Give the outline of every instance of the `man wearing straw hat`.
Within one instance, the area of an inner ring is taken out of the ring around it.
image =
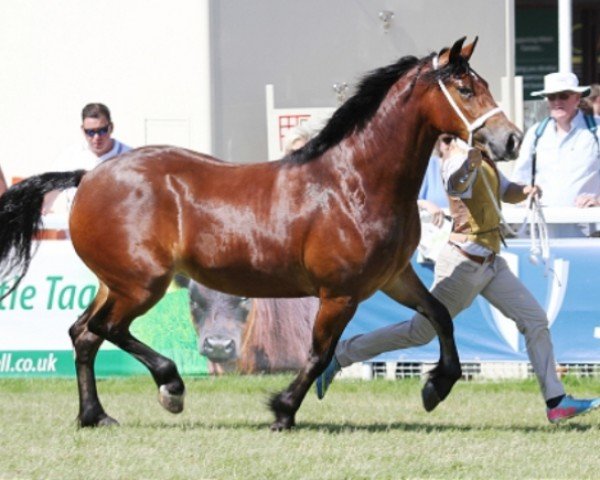
[[[532,96],[545,98],[548,104],[549,117],[533,125],[526,133],[512,173],[512,181],[540,185],[544,190],[543,205],[551,207],[593,207],[600,206],[600,146],[599,133],[593,116],[586,116],[579,109],[580,100],[589,94],[590,86],[580,86],[576,74],[559,72],[545,75],[543,90],[532,92]],[[592,234],[596,229],[596,225],[581,225],[568,224],[564,225],[549,225],[549,236],[572,237]]]

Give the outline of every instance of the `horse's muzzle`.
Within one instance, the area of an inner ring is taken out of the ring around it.
[[[230,338],[218,336],[209,336],[204,339],[199,352],[214,362],[225,362],[236,358],[237,353],[236,344],[234,340]]]
[[[492,135],[486,135],[478,138],[477,134],[474,138],[475,145],[479,148],[492,160],[496,162],[514,160],[518,156],[523,134],[518,129],[512,129],[504,132],[496,132]]]

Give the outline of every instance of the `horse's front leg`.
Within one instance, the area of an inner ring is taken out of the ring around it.
[[[272,430],[277,431],[289,429],[295,425],[295,415],[312,383],[323,371],[330,362],[337,343],[345,327],[354,314],[358,305],[358,301],[351,297],[326,297],[322,295],[320,305],[313,328],[313,335],[312,346],[307,363],[287,389],[272,397],[269,405],[275,416],[275,420],[271,426]]]
[[[462,374],[460,363],[455,341],[452,319],[446,307],[429,292],[410,265],[392,282],[382,290],[390,297],[405,306],[414,309],[429,320],[439,338],[440,346],[440,359],[437,366],[429,372],[428,377],[422,391],[423,404],[426,411],[431,411],[442,401],[446,398],[455,383],[461,378]]]

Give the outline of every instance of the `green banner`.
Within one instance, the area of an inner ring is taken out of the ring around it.
[[[207,359],[198,353],[196,335],[190,320],[187,289],[179,289],[166,294],[164,298],[151,310],[133,323],[131,328],[132,334],[163,355],[171,359],[177,364],[179,371],[182,375],[208,375]],[[2,350],[0,354],[0,377],[51,377],[75,375],[74,354],[73,350]],[[98,353],[95,365],[97,377],[134,375],[147,373],[147,369],[133,357],[119,349],[103,348]]]

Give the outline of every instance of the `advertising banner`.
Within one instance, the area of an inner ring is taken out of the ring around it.
[[[80,261],[68,240],[41,242],[28,274],[16,290],[0,302],[0,377],[36,377],[71,376],[75,375],[73,353],[68,329],[93,298],[97,287],[95,278]],[[600,238],[551,240],[551,258],[547,265],[531,263],[530,242],[522,240],[509,240],[508,248],[501,253],[511,268],[542,305],[548,315],[557,361],[561,363],[600,363],[600,298],[597,277],[600,266]],[[187,289],[172,289],[152,310],[134,322],[131,329],[133,334],[162,354],[174,360],[182,374],[201,375],[208,373],[208,361],[198,353],[196,333],[191,323]],[[471,306],[455,318],[455,332],[461,362],[528,362],[523,336],[518,332],[514,323],[479,296]],[[361,304],[355,317],[345,330],[343,337],[368,332],[388,324],[410,319],[414,312],[397,304],[381,292]],[[130,355],[105,341],[98,354],[95,370],[99,376],[146,374],[146,369]],[[424,346],[385,353],[372,360],[379,362],[435,362],[440,357],[437,339]],[[432,269],[414,261],[415,269],[426,285],[430,285],[433,279]],[[10,282],[0,284],[0,292],[7,292]]]
[[[41,241],[28,273],[17,288],[7,297],[0,301],[0,377],[15,376],[70,376],[75,374],[73,352],[68,330],[94,297],[97,289],[97,280],[76,255],[69,240]],[[175,290],[170,292],[149,312],[134,322],[131,329],[134,335],[162,354],[174,360],[183,374],[207,374],[206,360],[197,353],[196,335],[190,321],[187,290]],[[100,349],[96,362],[96,371],[99,376],[141,374],[146,372],[145,367],[132,357],[106,341]],[[0,294],[7,292],[13,282],[9,281],[0,284]]]

